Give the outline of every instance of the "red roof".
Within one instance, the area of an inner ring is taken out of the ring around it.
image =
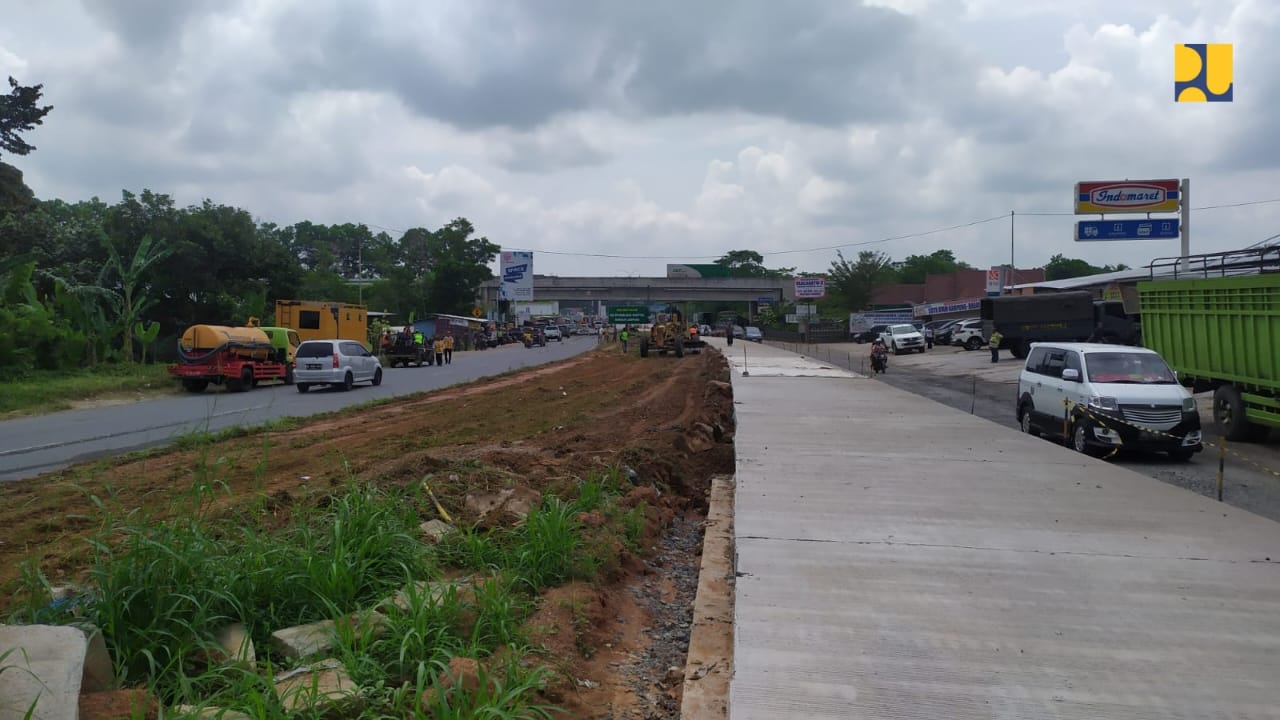
[[[889,284],[878,287],[872,292],[871,305],[886,306],[931,303],[985,297],[987,270],[967,269],[945,274],[928,274],[923,284]],[[1015,269],[1009,284],[1044,282],[1044,270],[1040,268]]]

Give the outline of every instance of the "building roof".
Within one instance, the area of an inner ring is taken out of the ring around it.
[[[1150,270],[1144,269],[1133,269],[1065,279],[1034,281],[1010,286],[1014,290],[1028,288],[1054,290],[1075,290],[1107,285],[1117,282],[1134,282],[1151,278]]]

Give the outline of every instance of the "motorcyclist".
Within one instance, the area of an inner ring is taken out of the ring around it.
[[[876,338],[872,343],[870,351],[872,368],[875,373],[883,373],[887,364],[888,352],[882,338]]]

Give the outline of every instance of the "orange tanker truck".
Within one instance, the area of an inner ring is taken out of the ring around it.
[[[204,392],[210,384],[225,385],[231,391],[246,391],[264,380],[281,380],[286,384],[292,384],[293,374],[287,345],[283,347],[257,325],[256,318],[251,318],[246,326],[194,325],[186,329],[178,342],[178,363],[169,367],[167,372],[181,380],[184,389],[194,393]]]

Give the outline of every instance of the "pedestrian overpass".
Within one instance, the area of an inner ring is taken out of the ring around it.
[[[562,301],[610,305],[718,301],[726,302],[777,303],[794,301],[794,282],[792,278],[656,277],[567,277],[534,275],[533,301]],[[501,279],[496,278],[481,283],[478,300],[480,307],[497,307]]]

